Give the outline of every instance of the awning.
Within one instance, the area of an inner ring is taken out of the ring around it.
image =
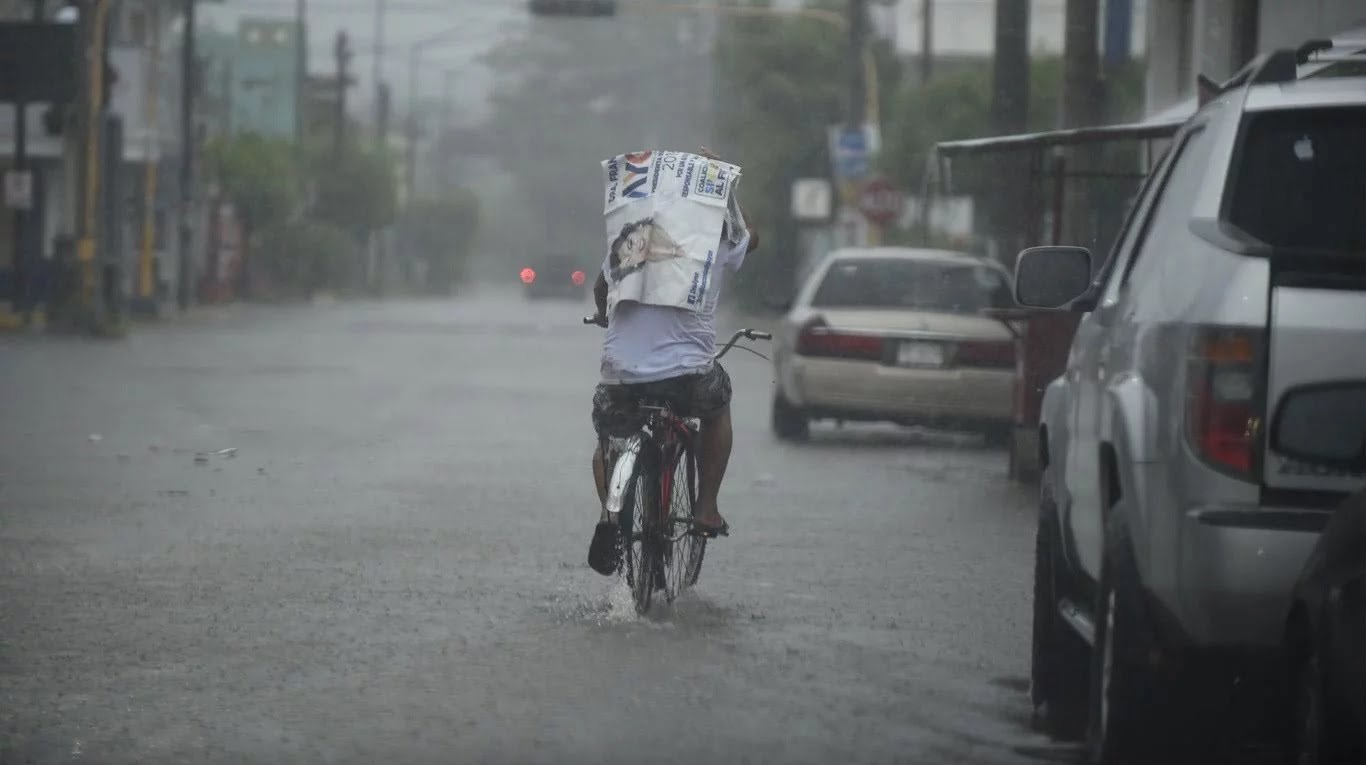
[[[1174,136],[1187,121],[1189,115],[1175,114],[1134,123],[1088,127],[936,143],[934,154],[928,160],[929,169],[924,178],[926,197],[933,195],[938,187],[946,189],[951,185],[951,166],[955,158],[977,157],[1005,154],[1023,155],[1028,165],[1029,182],[1043,192],[1045,182],[1051,186],[1051,192],[1025,194],[1030,209],[1024,214],[1030,229],[1024,233],[1026,241],[1043,242],[1045,213],[1051,209],[1051,242],[1061,242],[1065,184],[1068,179],[1086,178],[1142,179],[1154,162],[1154,153],[1149,146],[1140,165],[1132,168],[1081,170],[1068,167],[1064,157],[1051,151],[1059,148],[1122,142],[1147,142],[1167,140]]]

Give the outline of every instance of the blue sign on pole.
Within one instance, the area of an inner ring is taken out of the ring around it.
[[[869,145],[867,132],[862,128],[835,127],[831,129],[831,154],[835,176],[839,179],[861,179],[869,174]]]

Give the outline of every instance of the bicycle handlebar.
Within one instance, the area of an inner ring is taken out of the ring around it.
[[[714,359],[719,359],[727,353],[742,338],[752,341],[761,340],[772,340],[772,333],[748,328],[737,330],[715,355]],[[584,316],[581,322],[585,325],[592,325],[601,326],[599,319],[596,315]]]

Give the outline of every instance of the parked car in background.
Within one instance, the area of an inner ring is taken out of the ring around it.
[[[1276,51],[1253,62],[1185,125],[1142,189],[1107,261],[1097,270],[1085,249],[1053,247],[1022,252],[1016,271],[1017,299],[1026,306],[1082,312],[1065,373],[1047,387],[1040,424],[1041,493],[1036,543],[1032,682],[1039,716],[1058,732],[1085,732],[1092,761],[1122,761],[1155,741],[1175,700],[1234,687],[1233,673],[1202,679],[1202,671],[1225,659],[1259,668],[1276,666],[1297,580],[1334,506],[1366,484],[1361,469],[1325,468],[1268,436],[1268,423],[1295,423],[1297,392],[1366,381],[1366,83],[1359,69],[1319,69],[1322,76],[1300,77],[1309,49]],[[1362,411],[1363,400],[1347,397],[1337,412]],[[1315,416],[1319,430],[1335,423],[1330,411]]]
[[[546,254],[529,261],[518,273],[528,299],[555,298],[585,300],[596,272],[595,268],[585,264],[582,257],[563,254]]]
[[[901,247],[836,250],[814,269],[800,289],[775,338],[776,383],[772,407],[772,429],[781,440],[805,440],[811,420],[826,419],[959,426],[981,430],[999,442],[1009,437],[1016,366],[1015,338],[1009,325],[988,315],[988,310],[1013,306],[1010,273],[993,261],[959,252]]]

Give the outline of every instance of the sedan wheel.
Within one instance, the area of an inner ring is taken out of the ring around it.
[[[781,440],[788,441],[806,441],[809,437],[809,421],[805,414],[787,400],[780,390],[774,392],[772,407],[772,418],[771,423],[774,434]]]

